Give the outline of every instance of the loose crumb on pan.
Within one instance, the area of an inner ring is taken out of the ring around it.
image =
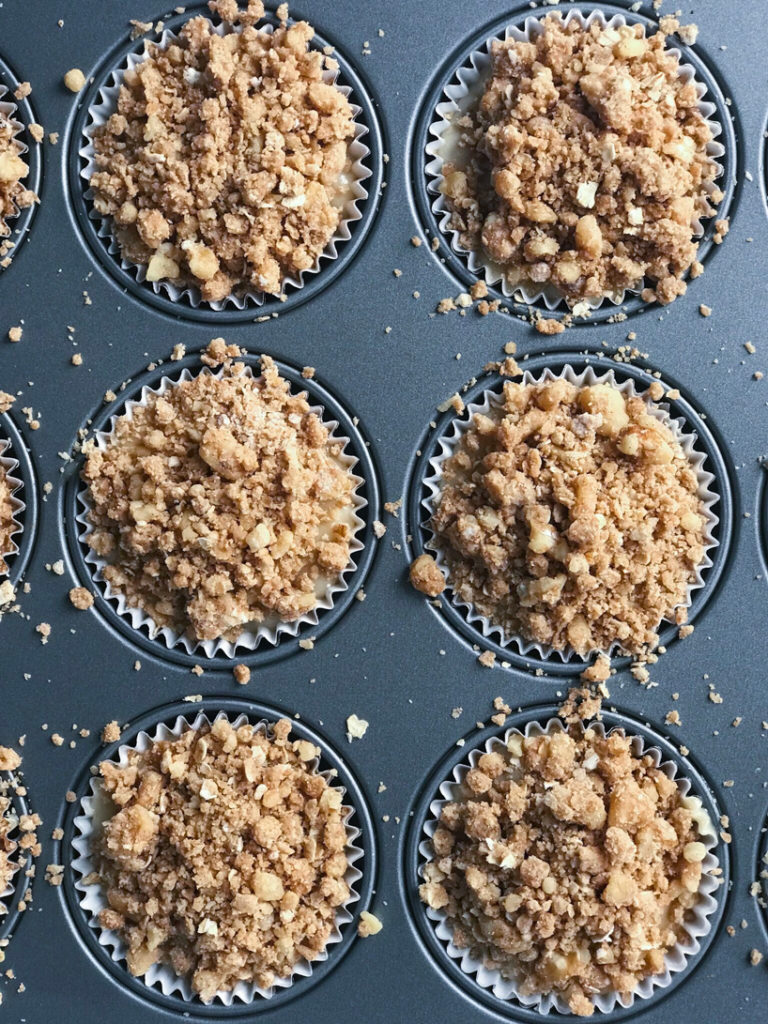
[[[94,594],[85,587],[77,587],[70,590],[68,596],[71,603],[75,609],[82,611],[90,609],[94,603]]]
[[[697,900],[707,848],[700,838],[714,830],[699,800],[682,796],[675,781],[654,765],[652,756],[633,754],[631,739],[616,731],[607,736],[579,727],[528,738],[512,733],[505,747],[481,755],[468,775],[457,799],[444,805],[432,843],[432,857],[425,866],[419,895],[428,906],[445,913],[452,927],[454,944],[516,982],[522,995],[557,993],[577,1016],[592,1016],[596,993],[631,994],[645,977],[662,972],[665,953],[685,937],[688,915]]]
[[[249,667],[244,664],[236,664],[233,669],[233,675],[236,682],[240,685],[245,685],[251,680],[251,672]]]
[[[165,48],[149,42],[149,57],[125,74],[116,112],[93,133],[96,171],[91,180],[96,211],[114,219],[117,240],[126,261],[145,265],[148,282],[167,280],[178,286],[198,285],[205,301],[217,301],[247,290],[280,295],[284,279],[311,269],[337,230],[350,190],[351,165],[348,145],[354,134],[353,109],[342,92],[324,79],[324,70],[336,68],[335,61],[308,47],[315,30],[304,21],[288,26],[284,18],[271,35],[255,27],[265,12],[261,0],[249,0],[247,11],[238,11],[236,0],[219,0],[208,5],[225,21],[242,27],[219,36],[209,19],[196,16],[181,28],[178,40]]]
[[[121,734],[121,730],[117,720],[112,720],[103,727],[101,734],[101,742],[106,745],[119,741]]]
[[[683,276],[696,260],[695,221],[712,215],[723,194],[711,184],[719,171],[707,148],[713,135],[699,108],[695,82],[679,77],[679,60],[666,46],[666,34],[679,27],[674,18],[652,37],[645,37],[641,25],[582,28],[574,18],[568,25],[551,15],[542,20],[543,31],[531,42],[510,39],[492,43],[490,76],[476,108],[456,117],[453,129],[461,144],[444,167],[442,189],[462,246],[498,265],[509,285],[552,286],[571,302],[614,295],[651,281],[642,298],[667,304],[687,290]]]
[[[276,979],[290,976],[298,962],[315,960],[323,953],[334,929],[338,908],[348,899],[345,813],[340,790],[331,787],[315,766],[319,750],[306,740],[289,740],[291,722],[281,719],[268,734],[247,724],[235,729],[223,718],[171,740],[155,741],[144,752],[130,751],[123,767],[104,761],[99,768],[104,788],[117,809],[94,842],[95,863],[109,906],[100,913],[101,927],[116,931],[126,944],[128,969],[138,977],[158,962],[189,978],[193,991],[205,1002],[243,981],[268,989]]]
[[[456,597],[511,635],[560,650],[570,648],[582,655],[594,650],[605,651],[617,642],[628,653],[657,644],[656,629],[665,617],[684,623],[687,589],[704,554],[705,521],[695,472],[671,429],[650,413],[649,398],[627,396],[608,383],[579,388],[562,379],[547,383],[523,385],[505,381],[499,404],[488,415],[477,413],[444,468],[432,526],[448,567],[448,583]]]
[[[361,911],[357,932],[360,937],[365,938],[378,934],[382,930],[383,925],[379,918],[368,911]]]
[[[63,83],[68,90],[74,93],[79,93],[84,87],[87,80],[81,69],[77,68],[73,68],[66,72],[63,78]]]
[[[409,574],[410,582],[414,588],[430,597],[435,597],[442,593],[446,585],[445,579],[433,556],[426,554],[421,554],[411,563]]]
[[[107,563],[102,573],[114,591],[122,593],[131,607],[141,607],[158,626],[167,626],[200,640],[236,638],[247,624],[296,620],[311,611],[349,563],[355,479],[341,461],[341,447],[308,404],[306,393],[294,394],[269,357],[264,356],[259,377],[252,377],[239,362],[225,368],[220,378],[206,372],[171,386],[162,396],[151,394],[145,404],[118,418],[104,448],[91,447],[82,472],[90,493],[90,547]]]

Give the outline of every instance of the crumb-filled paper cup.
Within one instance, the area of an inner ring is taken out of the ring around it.
[[[505,297],[528,305],[541,304],[551,311],[561,308],[565,300],[563,293],[551,284],[543,286],[530,281],[511,284],[505,278],[503,267],[488,259],[484,253],[467,250],[461,244],[459,231],[451,226],[452,215],[442,191],[444,165],[449,162],[459,167],[467,162],[469,154],[461,142],[461,131],[452,123],[474,108],[481,97],[491,71],[491,48],[498,35],[486,40],[483,45],[469,54],[453,76],[457,81],[446,85],[429,127],[425,169],[429,194],[434,196],[431,207],[442,232],[449,241],[453,251],[462,257],[469,270],[490,287],[499,287]],[[695,79],[700,111],[713,136],[706,150],[716,168],[716,180],[724,173],[719,161],[726,151],[718,140],[723,128],[714,118],[718,109],[707,97],[707,88],[697,77],[692,65],[679,63],[679,77],[683,84]],[[585,28],[596,23],[607,30],[633,23],[619,13],[607,19],[602,11],[594,10],[586,17],[578,10],[568,11],[564,19],[558,10],[548,16],[560,18],[566,25],[574,21]],[[503,39],[530,43],[543,33],[541,18],[528,17],[521,28],[511,25],[505,29]],[[574,314],[587,316],[607,301],[620,306],[629,295],[637,295],[641,291],[639,287],[609,296],[579,301],[572,306]],[[705,233],[701,217],[708,216],[706,196],[712,195],[717,188],[713,181],[704,184],[706,195],[700,197],[691,225],[692,237],[699,239]],[[681,51],[670,47],[667,52],[681,61]]]
[[[75,887],[81,907],[99,941],[114,962],[122,964],[127,971],[125,943],[116,932],[101,927],[99,913],[107,907],[106,897],[99,881],[91,845],[104,822],[114,814],[115,808],[103,790],[97,777],[90,781],[89,793],[81,798],[79,812],[74,822],[75,829],[72,867],[76,876]],[[149,733],[141,731],[130,745],[120,745],[111,763],[122,766],[126,764],[130,749],[141,752],[150,748],[155,742],[176,739],[190,730],[195,731],[225,717],[235,729],[252,723],[255,732],[269,733],[271,724],[265,720],[250,722],[246,715],[230,716],[222,712],[212,718],[202,713],[195,716],[177,718],[172,725],[161,723]],[[364,854],[357,842],[361,831],[349,822],[355,809],[347,804],[342,804],[347,836],[346,852],[348,865],[344,879],[350,890],[350,897],[337,909],[334,927],[325,949],[314,963],[324,962],[331,954],[331,947],[342,940],[342,930],[353,921],[352,905],[360,899],[356,886],[363,874],[355,864]],[[297,962],[290,977],[276,978],[272,987],[264,989],[254,983],[238,982],[232,990],[218,992],[213,1000],[229,1006],[235,1002],[250,1003],[260,998],[270,999],[277,989],[288,988],[301,978],[312,976],[313,963],[303,959]],[[159,988],[166,996],[174,995],[189,1003],[197,998],[187,977],[178,975],[168,964],[154,964],[142,977],[147,986]],[[329,785],[345,796],[347,790],[335,783],[335,771],[328,770],[319,772]],[[315,771],[319,770],[320,758],[307,763]]]
[[[663,761],[660,748],[646,744],[640,736],[631,736],[633,755],[648,755],[670,780],[674,780],[686,806],[692,813],[699,831],[699,839],[708,850],[702,864],[702,877],[697,901],[685,922],[685,936],[666,953],[663,972],[646,977],[632,994],[622,996],[615,992],[596,993],[593,998],[595,1008],[604,1013],[631,1006],[636,999],[647,999],[656,991],[668,987],[675,976],[686,968],[689,958],[699,951],[703,939],[711,930],[711,917],[719,905],[715,895],[720,883],[716,851],[718,840],[714,825],[698,797],[690,794],[691,782],[679,773],[679,767],[672,761]],[[453,929],[444,911],[424,906],[424,910],[448,956],[459,964],[462,971],[501,1000],[514,1000],[543,1014],[555,1011],[568,1015],[571,1011],[560,995],[555,993],[526,995],[521,993],[513,975],[490,969],[468,949],[458,948],[453,941]],[[465,761],[457,765],[439,788],[440,798],[433,801],[423,827],[423,838],[419,846],[421,875],[425,865],[433,856],[431,841],[438,825],[443,806],[460,797],[467,772],[475,767],[481,754],[505,750],[509,737],[549,735],[556,731],[564,731],[563,723],[556,717],[543,724],[534,721],[528,724],[523,732],[513,727],[501,736],[489,738],[483,747],[472,750]],[[588,727],[605,737],[606,731],[602,723],[591,723]],[[472,922],[464,922],[470,929]]]
[[[19,467],[18,461],[12,457],[10,441],[0,438],[0,477],[4,477],[10,493],[12,528],[8,550],[3,550],[0,544],[0,583],[7,570],[6,560],[18,553],[18,546],[15,539],[22,531],[22,515],[26,507],[20,496],[23,486],[21,480],[15,475]]]
[[[543,660],[556,656],[567,662],[581,657],[569,646],[561,650],[530,641],[518,634],[507,634],[502,627],[476,611],[473,606],[459,599],[452,590],[450,569],[441,542],[431,528],[431,521],[441,498],[443,465],[453,454],[476,414],[489,416],[502,407],[501,395],[490,389],[483,392],[477,401],[467,405],[464,413],[453,420],[448,431],[440,438],[436,455],[429,460],[429,473],[423,481],[428,493],[422,504],[429,516],[425,526],[428,536],[424,546],[431,552],[445,577],[452,604],[463,611],[467,621],[485,637],[505,647],[514,646],[520,654],[537,656]],[[669,429],[679,443],[697,477],[698,493],[704,518],[704,552],[693,579],[687,586],[685,601],[676,607],[690,608],[695,591],[705,585],[704,573],[714,564],[710,553],[719,545],[714,533],[719,520],[713,508],[720,498],[714,489],[715,477],[705,467],[706,455],[696,448],[697,435],[689,430],[684,419],[672,417],[668,403],[646,402],[648,412]],[[536,374],[525,371],[518,382],[523,385],[540,384],[562,379],[580,388],[601,384],[606,384],[616,388],[627,398],[642,396],[631,377],[619,382],[612,370],[598,374],[592,366],[578,372],[568,364],[558,374],[547,368]],[[598,654],[616,657],[620,648],[618,637],[608,650],[593,650],[583,657],[587,660]],[[657,624],[657,628],[665,621],[674,622],[671,617]]]
[[[78,493],[78,538],[87,550],[85,559],[105,597],[122,617],[137,631],[146,630],[151,639],[160,639],[168,648],[181,647],[189,654],[203,653],[208,659],[220,654],[233,659],[239,651],[253,651],[262,643],[275,645],[285,636],[296,637],[303,628],[319,624],[319,611],[330,611],[338,595],[349,589],[348,576],[357,568],[353,556],[364,548],[360,535],[366,524],[361,516],[368,503],[361,493],[364,479],[353,472],[359,461],[346,450],[351,440],[339,433],[339,421],[327,419],[322,407],[314,405],[308,410],[321,420],[329,433],[329,441],[339,446],[338,464],[350,473],[354,488],[351,495],[352,507],[348,511],[348,525],[350,529],[350,560],[337,578],[324,580],[322,589],[318,588],[317,603],[311,611],[291,621],[283,620],[276,615],[246,625],[235,641],[222,639],[198,641],[167,626],[160,626],[140,607],[128,605],[124,595],[114,590],[102,574],[107,562],[89,547],[88,539],[93,530],[89,518],[90,490],[82,487]],[[107,448],[117,420],[126,417],[131,418],[135,409],[146,404],[150,396],[161,396],[174,387],[197,376],[185,368],[177,377],[162,377],[156,388],[143,387],[138,398],[126,401],[123,411],[111,417],[109,429],[96,432],[94,439],[97,448]],[[251,367],[245,366],[244,375],[253,377]],[[221,377],[224,369],[219,369],[213,376]],[[201,373],[211,373],[207,368]]]
[[[329,243],[310,269],[284,278],[281,285],[283,293],[288,289],[301,289],[307,276],[320,273],[323,263],[338,259],[338,246],[351,238],[352,226],[362,217],[361,204],[369,197],[365,183],[372,173],[365,163],[371,152],[363,139],[369,130],[360,117],[363,109],[355,103],[351,87],[338,83],[338,70],[325,70],[322,81],[336,87],[351,103],[354,122],[354,135],[348,147],[348,169],[343,172],[339,184],[345,192],[341,206],[341,219]],[[149,44],[145,40],[142,51],[128,53],[121,64],[109,74],[88,111],[79,152],[81,163],[80,176],[86,186],[85,199],[91,202],[94,197],[90,185],[91,178],[97,169],[93,142],[94,132],[116,112],[119,94],[126,71],[135,67],[149,57]],[[259,307],[267,300],[265,293],[252,290],[234,293],[222,300],[207,301],[202,298],[199,288],[193,285],[180,287],[168,280],[150,282],[155,294],[163,294],[173,302],[186,301],[194,308],[205,307],[218,311],[231,307],[241,310],[249,306]],[[108,251],[126,272],[131,273],[140,284],[146,283],[146,265],[130,262],[123,257],[115,232],[112,218],[100,216],[91,203],[88,217],[98,224],[98,236],[108,241]],[[178,35],[165,29],[156,43],[163,49],[178,41]],[[214,26],[214,31],[220,35],[241,31],[240,27],[221,23]],[[273,25],[265,22],[258,30],[270,36],[274,30]]]

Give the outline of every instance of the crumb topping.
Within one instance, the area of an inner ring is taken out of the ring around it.
[[[309,406],[305,392],[294,394],[269,357],[263,356],[260,377],[252,377],[239,362],[225,368],[220,378],[206,372],[170,387],[163,396],[151,394],[145,404],[118,418],[105,448],[91,448],[82,471],[90,493],[90,547],[107,562],[102,575],[134,607],[140,607],[160,626],[168,626],[202,640],[222,638],[235,640],[246,624],[296,620],[312,610],[350,562],[355,479],[341,461],[341,446]]]
[[[323,952],[334,929],[337,909],[348,899],[345,815],[341,791],[330,786],[315,767],[318,749],[306,740],[289,740],[291,722],[281,719],[267,735],[247,724],[235,729],[224,719],[187,732],[177,739],[153,742],[145,752],[131,751],[124,768],[107,761],[99,766],[104,789],[116,806],[116,813],[105,822],[94,852],[109,906],[100,913],[101,926],[117,931],[125,941],[130,972],[140,977],[155,963],[163,963],[190,980],[193,990],[206,1002],[241,981],[269,988],[276,978],[289,976],[298,962],[315,960]]]
[[[198,286],[205,300],[216,301],[247,289],[279,295],[284,279],[313,267],[340,223],[343,207],[350,194],[349,143],[354,134],[352,107],[339,89],[324,80],[324,70],[337,67],[331,59],[308,47],[315,30],[304,21],[287,26],[287,11],[272,34],[256,27],[265,10],[260,0],[249,0],[247,11],[238,11],[235,0],[209,3],[228,25],[221,36],[206,17],[194,17],[181,28],[178,40],[165,48],[149,42],[147,58],[124,75],[116,112],[93,133],[96,168],[91,180],[96,211],[112,218],[124,259],[147,267],[147,280]]]
[[[511,634],[560,650],[571,648],[582,656],[593,650],[607,650],[616,642],[629,653],[657,644],[656,629],[665,617],[684,623],[686,592],[705,553],[705,521],[695,472],[671,429],[650,413],[648,396],[626,398],[616,386],[603,384],[579,388],[560,378],[550,383],[524,385],[505,381],[500,402],[488,415],[476,414],[443,469],[443,480],[432,526],[449,568],[449,583],[456,596]]]
[[[662,972],[665,953],[685,935],[687,916],[697,900],[707,848],[700,836],[713,834],[712,824],[697,798],[682,797],[675,781],[654,765],[651,755],[634,755],[631,739],[616,731],[605,738],[591,728],[525,738],[517,732],[491,753],[483,753],[468,773],[457,798],[443,806],[420,890],[422,901],[447,915],[457,947],[468,949],[490,968],[516,980],[522,995],[558,993],[576,1016],[591,1016],[594,994],[609,991],[629,995],[645,977]]]
[[[721,202],[722,193],[708,186],[717,176],[717,167],[707,150],[713,133],[699,109],[695,82],[679,78],[679,61],[666,47],[665,31],[644,37],[642,25],[607,28],[595,23],[586,28],[551,15],[542,20],[543,31],[531,42],[512,39],[492,43],[491,72],[480,100],[451,126],[460,133],[458,155],[444,166],[442,188],[463,248],[478,252],[500,267],[509,285],[553,286],[571,301],[609,297],[652,281],[643,298],[668,303],[686,291],[683,276],[696,260],[695,220],[715,214],[711,204]]]

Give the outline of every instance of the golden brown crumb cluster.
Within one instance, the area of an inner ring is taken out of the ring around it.
[[[119,418],[105,448],[91,448],[82,473],[90,488],[90,547],[108,562],[102,573],[113,589],[124,595],[129,606],[142,608],[159,626],[168,626],[201,640],[236,639],[246,624],[295,620],[310,611],[350,562],[354,478],[340,461],[341,446],[309,407],[305,393],[293,394],[270,358],[264,356],[258,379],[246,374],[241,363],[228,367],[219,379],[206,372],[170,387],[163,396],[151,395],[146,404]]]
[[[495,41],[492,46],[492,71],[479,104],[458,121],[467,158],[445,164],[443,189],[463,246],[499,265],[509,285],[554,286],[570,300],[595,299],[641,286],[645,277],[654,283],[643,296],[666,304],[687,290],[682,277],[695,262],[698,247],[692,236],[694,219],[713,214],[704,186],[715,179],[718,169],[706,149],[713,135],[699,109],[695,83],[679,79],[679,60],[665,49],[664,30],[647,39],[639,25],[608,28],[595,23],[587,28],[549,15],[535,41]],[[723,193],[713,190],[711,201],[720,202]]]
[[[118,931],[126,944],[130,973],[142,976],[154,963],[166,963],[179,975],[189,976],[193,990],[206,1002],[218,992],[230,990],[240,981],[269,988],[276,977],[288,977],[299,960],[317,960],[333,931],[337,909],[347,900],[347,837],[340,790],[330,787],[313,765],[320,751],[306,740],[289,741],[290,721],[277,721],[270,736],[246,724],[236,729],[220,718],[209,729],[207,725],[169,741],[156,741],[144,752],[132,751],[124,768],[107,761],[99,765],[104,787],[119,810],[105,824],[94,853],[109,905],[100,915],[101,926]]]
[[[698,836],[713,829],[698,800],[682,797],[675,782],[655,766],[650,755],[633,755],[631,741],[616,731],[606,738],[591,728],[527,738],[513,732],[505,746],[481,755],[467,776],[459,798],[445,805],[432,841],[433,857],[425,867],[420,896],[430,907],[444,911],[453,927],[453,942],[517,983],[522,994],[558,993],[578,1016],[593,1014],[592,996],[601,992],[632,993],[643,978],[661,972],[665,953],[684,936],[687,913],[696,902],[707,848]]]
[[[7,565],[2,556],[10,553],[13,546],[12,535],[16,528],[13,519],[13,506],[11,498],[11,490],[7,478],[5,469],[0,463],[0,573],[7,573]]]
[[[656,629],[665,616],[684,623],[686,591],[704,554],[705,522],[694,469],[670,429],[651,414],[643,396],[626,398],[618,388],[607,384],[579,387],[560,379],[548,383],[525,385],[504,381],[500,407],[492,407],[490,415],[476,414],[443,469],[443,482],[432,525],[449,567],[449,582],[456,596],[507,632],[562,651],[569,647],[582,655],[593,650],[607,650],[616,642],[632,653],[657,642]]]
[[[33,205],[37,198],[35,193],[25,188],[22,183],[28,173],[28,166],[21,156],[21,145],[14,136],[17,130],[9,118],[0,111],[0,238],[6,237],[11,233],[7,220],[17,215],[20,209]]]
[[[255,27],[265,10],[260,0],[249,1],[247,12],[239,12],[235,0],[209,4],[226,20],[243,26],[220,36],[203,16],[191,19],[167,49],[148,43],[149,57],[125,74],[116,111],[93,135],[97,169],[91,180],[96,210],[113,218],[123,256],[130,262],[147,265],[147,281],[167,280],[181,286],[198,285],[205,300],[214,301],[245,290],[278,294],[284,278],[312,268],[336,231],[348,195],[349,143],[354,133],[352,107],[337,87],[323,80],[324,69],[337,67],[333,60],[307,47],[315,31],[303,21],[289,27],[283,20],[271,35]]]

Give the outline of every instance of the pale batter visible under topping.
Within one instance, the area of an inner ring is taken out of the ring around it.
[[[341,461],[341,443],[334,441],[317,415],[311,412],[304,392],[294,395],[269,356],[261,359],[261,376],[253,378],[239,363],[226,367],[220,379],[205,371],[193,379],[173,385],[161,396],[150,394],[145,404],[118,418],[105,448],[91,447],[82,472],[90,491],[90,546],[106,563],[102,573],[114,591],[123,594],[129,607],[141,607],[157,626],[167,626],[201,640],[236,639],[247,624],[295,620],[310,612],[350,562],[355,478]]]
[[[677,785],[647,755],[635,756],[630,739],[617,732],[605,738],[594,730],[574,730],[527,738],[512,733],[506,747],[480,756],[476,767],[469,771],[458,799],[443,806],[419,894],[427,905],[446,914],[452,926],[454,944],[517,983],[522,995],[558,993],[577,1016],[592,1016],[596,993],[631,994],[645,977],[662,972],[665,954],[685,936],[688,914],[697,901],[707,849],[701,837],[715,833],[698,799],[682,796]]]
[[[666,34],[680,27],[675,19],[668,19],[657,34],[646,38],[640,25],[607,28],[595,23],[586,28],[550,15],[542,20],[544,31],[531,42],[510,39],[492,43],[492,68],[481,99],[453,122],[461,146],[444,166],[442,190],[463,247],[480,253],[499,267],[508,285],[553,286],[571,301],[602,298],[651,282],[643,298],[668,303],[687,290],[683,275],[691,268],[699,272],[692,222],[713,212],[723,193],[707,187],[717,176],[717,167],[707,149],[713,134],[700,110],[695,82],[681,79],[679,59],[666,48]]]
[[[243,30],[218,34],[209,19],[193,17],[166,49],[148,43],[149,57],[125,73],[115,113],[93,133],[96,168],[91,180],[96,211],[113,218],[123,257],[131,263],[146,265],[148,282],[165,280],[182,287],[198,285],[205,300],[216,301],[247,290],[278,294],[286,277],[311,269],[336,232],[349,191],[349,143],[354,134],[353,111],[342,91],[324,80],[324,68],[335,68],[335,62],[307,46],[315,32],[305,21],[287,27],[285,7],[278,11],[283,20],[271,35],[255,26],[265,13],[261,0],[249,0],[247,11],[239,12],[235,0],[219,0],[208,5],[226,22],[239,23]]]
[[[492,406],[491,415],[476,413],[451,457],[443,464],[443,478],[432,526],[449,568],[448,583],[456,596],[510,635],[562,651],[569,647],[581,655],[618,644],[626,651],[637,652],[658,642],[656,629],[665,617],[684,623],[687,592],[705,552],[705,518],[696,473],[671,429],[651,414],[645,397],[626,398],[618,388],[604,383],[582,388],[561,379],[548,383],[524,385],[505,380],[500,408]]]
[[[117,808],[97,836],[93,852],[109,906],[100,913],[101,926],[118,932],[126,943],[128,967],[133,975],[144,975],[155,962],[189,978],[193,990],[206,1002],[242,981],[268,989],[276,978],[289,977],[298,962],[318,959],[334,929],[337,910],[348,898],[345,814],[340,790],[331,787],[313,765],[320,751],[306,740],[289,741],[291,722],[281,719],[267,735],[247,724],[235,729],[223,718],[168,741],[154,741],[145,752],[130,751],[124,768],[107,761],[100,765],[103,787]]]

